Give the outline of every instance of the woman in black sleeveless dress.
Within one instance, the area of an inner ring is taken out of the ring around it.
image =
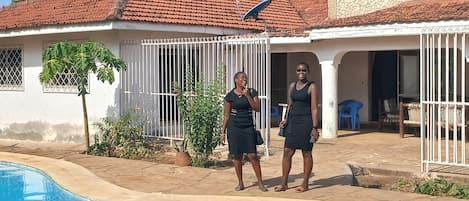
[[[303,192],[309,189],[308,188],[309,178],[311,174],[313,164],[312,153],[313,143],[317,140],[319,135],[318,131],[317,106],[317,100],[316,87],[314,83],[307,81],[306,75],[309,70],[309,66],[305,63],[298,64],[296,69],[297,81],[290,84],[288,100],[289,110],[288,109],[287,119],[280,123],[281,128],[285,127],[285,140],[283,157],[282,162],[282,183],[274,188],[275,191],[284,191],[288,188],[287,184],[292,162],[291,161],[296,149],[301,149],[302,151],[304,163],[304,176],[302,185],[296,188],[296,192]]]
[[[235,88],[230,91],[225,97],[224,109],[224,118],[221,136],[222,144],[225,144],[225,130],[227,130],[228,137],[229,152],[233,157],[233,162],[238,180],[238,184],[235,188],[236,192],[244,189],[244,185],[242,177],[242,164],[243,154],[246,153],[249,160],[252,165],[258,181],[259,189],[264,192],[268,189],[263,185],[260,164],[260,162],[257,156],[256,143],[256,135],[252,115],[253,117],[252,110],[257,111],[261,110],[256,90],[246,87],[247,83],[247,75],[243,72],[239,72],[234,75]]]

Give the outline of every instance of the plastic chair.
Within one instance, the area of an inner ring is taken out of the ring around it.
[[[354,130],[360,129],[359,112],[359,110],[364,106],[361,102],[354,100],[349,99],[351,100],[346,100],[340,103],[339,106],[339,128],[341,128],[343,123],[347,120],[347,128]]]
[[[272,105],[271,108],[271,117],[280,117],[280,111],[279,106],[276,105]]]

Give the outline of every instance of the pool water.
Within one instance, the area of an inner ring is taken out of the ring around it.
[[[0,200],[3,201],[87,201],[87,200],[71,193],[58,185],[49,177],[40,171],[30,167],[13,163],[0,161]]]

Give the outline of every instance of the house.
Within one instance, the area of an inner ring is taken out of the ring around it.
[[[142,48],[129,49],[128,41],[139,41],[143,39],[153,39],[190,38],[258,33],[264,31],[265,27],[270,31],[268,56],[271,68],[264,75],[267,85],[266,100],[271,100],[273,104],[285,101],[287,84],[294,80],[294,65],[301,61],[308,62],[312,71],[310,78],[316,81],[321,93],[320,97],[323,138],[333,138],[337,136],[337,105],[341,100],[355,99],[365,103],[359,114],[361,122],[376,121],[379,115],[378,103],[383,99],[412,100],[419,96],[419,65],[422,30],[441,28],[452,34],[456,28],[458,33],[467,31],[469,20],[469,0],[397,0],[384,2],[377,0],[356,1],[330,0],[274,0],[260,15],[266,22],[240,19],[244,12],[258,2],[254,0],[211,0],[199,1],[133,0],[94,0],[90,1],[68,0],[26,0],[0,9],[0,57],[3,63],[0,67],[0,107],[4,114],[0,118],[1,136],[31,138],[44,140],[77,141],[81,137],[82,114],[80,100],[74,92],[73,78],[59,79],[48,86],[41,86],[38,76],[41,71],[41,52],[51,43],[63,40],[81,41],[88,40],[100,41],[115,53],[127,59],[136,59],[128,56]],[[129,78],[124,74],[111,85],[99,83],[92,75],[89,81],[88,110],[91,122],[122,111],[122,82],[138,83],[149,79],[141,77]],[[127,60],[131,66],[138,66],[134,61]]]
[[[59,141],[80,141],[82,134],[82,112],[81,103],[76,93],[76,80],[71,74],[63,74],[47,86],[41,86],[38,76],[42,69],[42,52],[51,43],[64,40],[79,41],[92,40],[102,42],[118,56],[121,52],[121,45],[130,40],[137,41],[150,38],[180,38],[246,34],[265,30],[262,22],[244,22],[240,20],[240,14],[257,3],[255,0],[243,1],[238,4],[230,0],[186,1],[97,0],[87,1],[65,0],[26,0],[1,8],[0,13],[0,57],[2,61],[0,73],[0,101],[2,113],[0,120],[1,136],[8,138]],[[87,98],[90,121],[94,122],[119,110],[117,103],[120,95],[119,88],[119,75],[113,85],[103,84],[90,75],[89,86],[90,93]],[[282,0],[271,3],[271,10],[266,12],[266,19],[274,28],[287,30],[303,25],[303,21],[287,0]],[[282,12],[283,19],[276,20]],[[274,12],[274,7],[279,13]]]

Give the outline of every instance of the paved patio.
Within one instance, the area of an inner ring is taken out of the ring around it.
[[[285,192],[274,192],[272,187],[280,182],[281,172],[281,160],[283,139],[276,136],[278,129],[272,129],[272,145],[270,157],[262,157],[262,168],[265,184],[269,185],[269,192],[263,193],[258,190],[255,183],[256,179],[249,163],[244,164],[244,177],[247,189],[237,193],[233,189],[237,182],[233,167],[222,169],[211,169],[188,167],[180,167],[168,164],[159,164],[150,162],[112,158],[90,156],[79,154],[83,145],[50,143],[35,143],[31,142],[0,140],[0,160],[11,160],[36,166],[45,163],[52,159],[60,159],[61,167],[53,170],[45,165],[37,168],[44,169],[55,179],[53,171],[61,171],[61,177],[67,178],[67,174],[76,173],[72,170],[67,170],[68,165],[73,168],[89,170],[91,180],[95,179],[102,183],[110,182],[109,194],[106,198],[106,188],[101,188],[92,191],[69,189],[78,193],[83,192],[92,197],[101,200],[141,200],[151,198],[157,200],[260,200],[284,199],[323,200],[458,200],[453,198],[439,197],[434,197],[418,194],[364,188],[351,186],[352,178],[348,163],[357,164],[361,166],[404,171],[420,174],[420,138],[410,136],[401,139],[397,133],[386,133],[363,130],[359,132],[347,131],[339,131],[339,138],[333,139],[320,139],[313,149],[314,161],[313,176],[311,180],[310,190],[304,193],[296,193],[294,187],[300,185],[302,178],[302,159],[300,151],[294,157],[289,186],[291,188]],[[73,186],[75,182],[65,181],[61,179],[56,181],[68,189],[69,184]],[[11,155],[12,152],[46,157],[48,158],[20,155]],[[119,194],[127,195],[134,195],[128,198]],[[99,195],[89,195],[97,192]]]

